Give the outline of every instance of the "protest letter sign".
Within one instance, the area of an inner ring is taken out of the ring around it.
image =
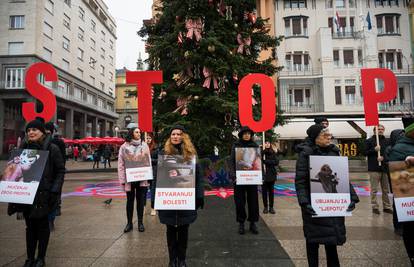
[[[158,158],[156,187],[155,196],[155,210],[195,210],[195,185],[196,163],[196,159],[194,156],[190,161],[186,161],[181,155],[166,155],[160,154]]]
[[[348,159],[347,157],[333,156],[310,156],[310,176],[311,198],[311,204],[317,215],[313,217],[328,217],[351,216],[351,213],[346,211],[350,203],[350,189],[349,178]]]
[[[241,148],[235,148],[235,153],[236,157],[235,161],[236,171],[236,185],[262,185],[262,168],[261,159],[260,148],[250,147],[245,147]]]
[[[126,154],[125,159],[124,157],[126,176],[127,182],[134,182],[138,181],[151,180],[153,179],[153,175],[151,163],[150,151],[143,149],[142,150],[134,153]]]
[[[18,203],[25,204],[33,204],[34,199],[48,159],[49,152],[47,151],[23,149],[12,150],[10,159],[7,164],[0,177],[0,202]]]
[[[414,165],[409,165],[404,161],[395,161],[393,162],[389,162],[389,168],[390,172],[392,189],[393,189],[394,199],[398,220],[399,222],[414,221]]]

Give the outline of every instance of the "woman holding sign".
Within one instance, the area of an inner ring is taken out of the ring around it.
[[[137,204],[138,228],[139,232],[145,232],[143,221],[144,208],[146,200],[146,195],[149,185],[148,180],[130,181],[134,179],[127,179],[130,174],[128,171],[129,167],[143,167],[150,166],[150,154],[148,146],[145,142],[142,141],[141,134],[137,124],[128,129],[128,133],[125,139],[126,142],[120,147],[118,158],[118,175],[120,183],[127,195],[126,211],[127,217],[127,224],[124,229],[125,233],[131,231],[133,227],[132,220],[133,220],[134,204],[136,198]]]
[[[57,206],[60,192],[62,187],[65,170],[64,160],[58,146],[51,142],[51,136],[46,134],[44,122],[41,118],[29,122],[26,126],[26,137],[20,148],[24,149],[41,150],[49,152],[47,161],[32,205],[22,204],[9,204],[9,216],[15,212],[23,212],[26,224],[26,239],[27,259],[24,266],[45,266],[45,257],[49,240],[50,234],[48,215],[51,211],[55,210]],[[35,261],[36,248],[38,248],[38,256]]]
[[[195,221],[197,217],[197,208],[204,208],[204,196],[202,178],[199,166],[195,165],[195,210],[170,210],[158,210],[159,219],[162,224],[166,224],[167,228],[167,239],[169,255],[169,267],[186,267],[186,252],[188,240],[189,225]],[[186,132],[184,127],[180,125],[172,127],[169,137],[164,145],[164,149],[158,156],[167,158],[171,155],[171,162],[173,162],[173,156],[181,156],[185,161],[190,162],[196,158],[197,154],[189,136]],[[157,179],[157,191],[160,186],[161,179],[164,183],[171,178],[176,178],[181,167],[177,164],[175,168],[169,168],[169,172],[166,172],[167,177],[162,177],[154,175]],[[162,173],[158,173],[158,175],[165,175]]]
[[[345,244],[346,238],[346,233],[344,217],[321,217],[315,218],[312,216],[317,215],[311,205],[310,174],[310,169],[309,156],[317,155],[320,156],[340,156],[339,150],[335,145],[331,143],[331,135],[328,129],[324,129],[322,125],[313,125],[306,130],[308,137],[304,143],[298,145],[299,157],[296,164],[296,170],[295,185],[299,204],[301,207],[304,233],[306,240],[307,257],[309,266],[318,266],[318,251],[320,243],[325,245],[328,266],[339,266],[339,262],[337,250],[337,246]],[[352,211],[359,200],[351,184],[350,185],[351,203],[346,211]]]

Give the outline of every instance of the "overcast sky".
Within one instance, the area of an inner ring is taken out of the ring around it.
[[[136,62],[140,51],[141,53],[143,61],[147,56],[144,51],[144,43],[136,33],[142,26],[143,20],[151,18],[151,14],[152,0],[104,0],[108,7],[111,15],[115,18],[117,27],[116,58],[116,68],[119,69],[123,68],[124,66],[131,70],[136,70]]]

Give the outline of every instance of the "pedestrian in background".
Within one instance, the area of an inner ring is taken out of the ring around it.
[[[77,159],[79,155],[79,150],[78,146],[74,146],[73,151],[74,160],[77,161]]]
[[[110,146],[110,145],[106,144],[103,150],[104,166],[105,169],[106,167],[107,162],[110,169],[111,165],[112,164],[110,164],[112,152]]]

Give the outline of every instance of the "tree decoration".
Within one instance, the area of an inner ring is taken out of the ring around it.
[[[215,51],[215,46],[214,45],[210,45],[208,46],[208,50],[210,53],[214,53]]]
[[[196,18],[198,19],[187,19],[185,24],[186,30],[187,28],[187,33],[186,37],[189,39],[193,39],[193,37],[194,35],[197,42],[199,42],[200,41],[202,37],[201,32],[202,34],[203,24],[201,18]]]
[[[226,20],[232,20],[232,6],[226,6]]]
[[[238,53],[243,54],[244,51],[246,55],[250,55],[250,48],[249,48],[251,44],[251,37],[249,36],[245,38],[244,39],[240,33],[237,36],[237,41],[239,45],[238,49],[237,50]]]
[[[218,82],[217,78],[212,72],[209,68],[205,67],[203,69],[203,74],[206,79],[205,80],[203,84],[203,88],[204,87],[208,89],[209,89],[211,85],[211,81],[213,81],[213,83],[214,89],[218,89]]]

